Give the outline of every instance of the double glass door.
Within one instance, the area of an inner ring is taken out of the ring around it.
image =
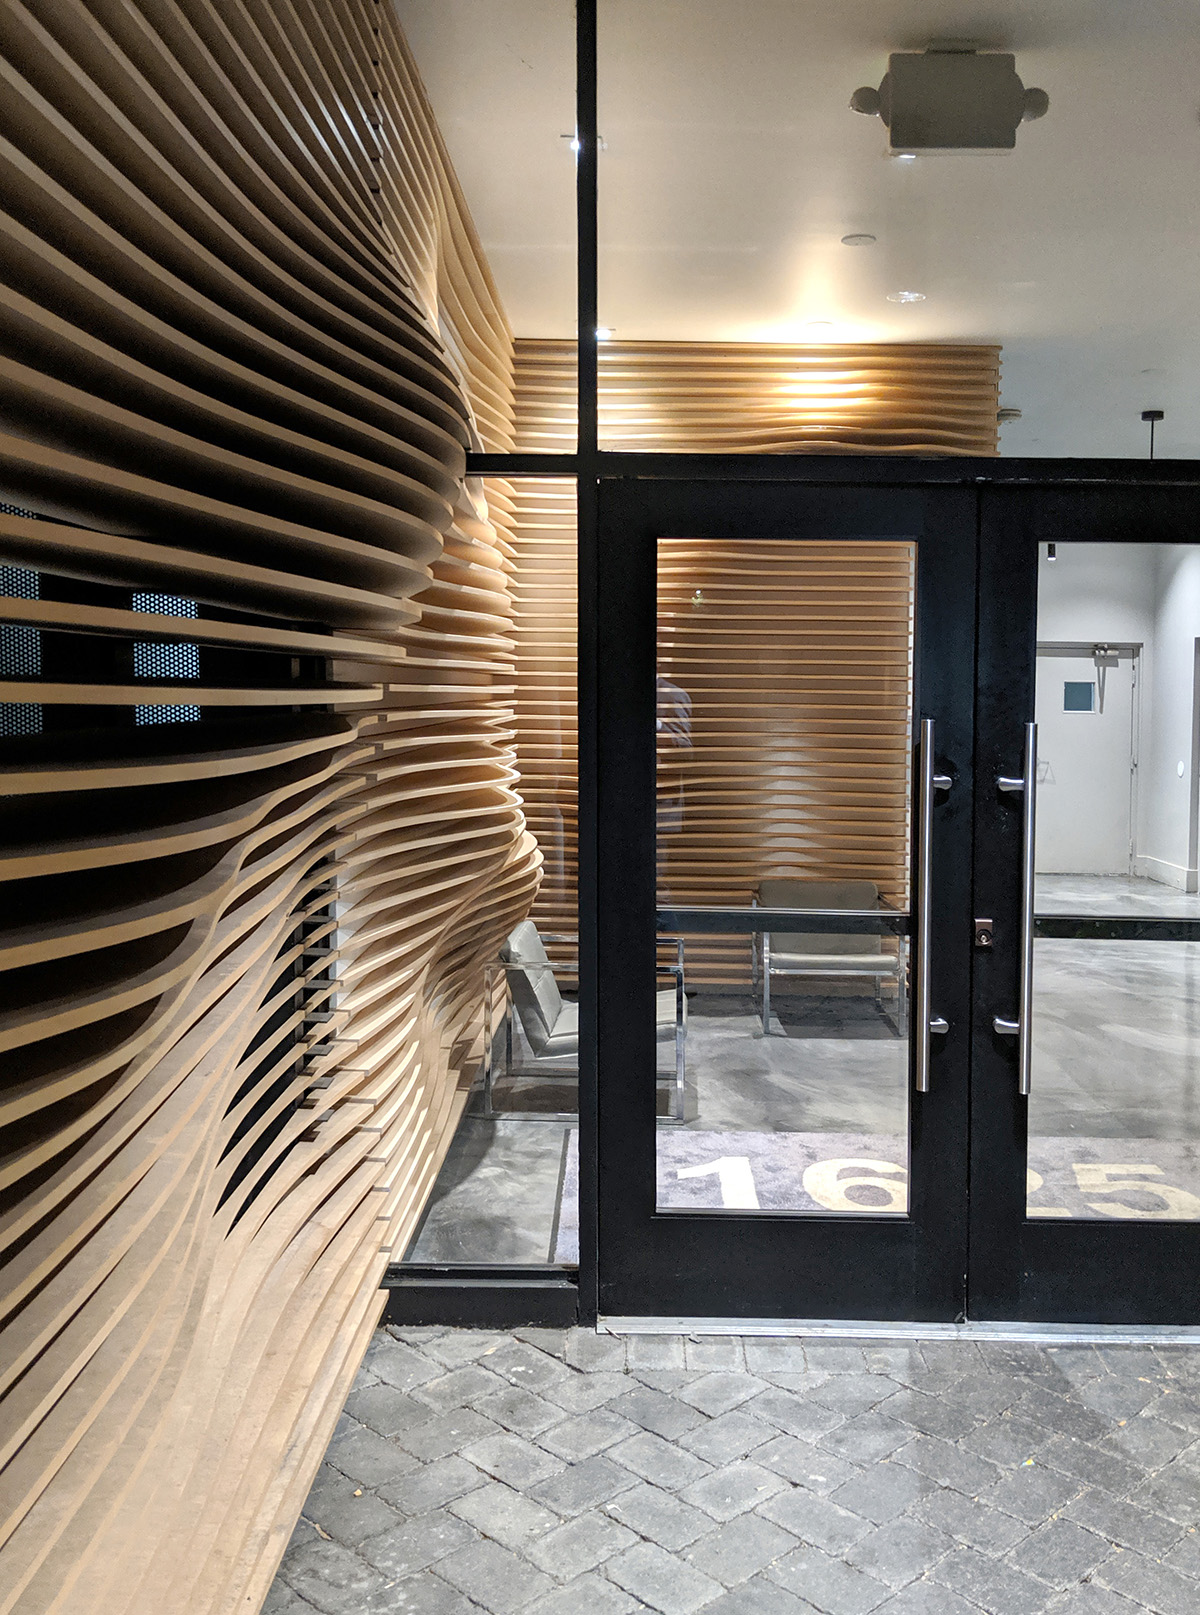
[[[782,467],[771,481],[608,479],[601,484],[597,658],[598,1296],[602,1316],[1197,1322],[1200,1243],[1200,902],[1196,890],[1200,729],[1200,490],[1121,483],[1077,488],[788,482]]]

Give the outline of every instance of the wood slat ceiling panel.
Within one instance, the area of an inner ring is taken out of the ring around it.
[[[413,1232],[458,1118],[481,1047],[482,967],[535,896],[541,859],[517,794],[512,496],[463,482],[464,450],[512,446],[511,336],[418,79],[388,6],[360,0],[15,0],[0,16],[0,757],[3,1011],[0,1015],[0,1314],[0,1612],[233,1612],[261,1603],[381,1307],[378,1280]]]

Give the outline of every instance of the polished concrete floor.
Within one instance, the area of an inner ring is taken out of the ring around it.
[[[1031,1146],[1053,1161],[1076,1140],[1162,1141],[1161,1171],[1188,1194],[1200,1191],[1200,943],[1038,940],[1035,953],[1035,1048],[1030,1120]],[[775,996],[771,1037],[762,1037],[755,1002],[748,996],[698,994],[689,1000],[686,1131],[747,1135],[746,1154],[769,1152],[772,1133],[896,1140],[887,1158],[902,1160],[908,1109],[907,1051],[898,1034],[894,1005],[859,996]],[[571,1121],[533,1118],[532,1111],[567,1111],[575,1098],[572,1083],[541,1081],[499,1089],[497,1103],[524,1113],[494,1118],[468,1113],[459,1130],[408,1258],[417,1261],[543,1263],[561,1254],[558,1221]],[[1143,880],[1082,876],[1042,876],[1038,883],[1038,912],[1159,916],[1200,915],[1200,897]],[[1076,1150],[1087,1161],[1097,1152]]]

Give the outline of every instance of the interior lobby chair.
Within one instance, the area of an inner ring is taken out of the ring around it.
[[[562,998],[544,942],[534,922],[526,919],[512,931],[500,949],[500,963],[492,969],[502,971],[506,981],[505,1026],[505,1074],[514,1074],[510,1005],[514,1009],[533,1060],[515,1073],[522,1076],[577,1077],[577,1070],[556,1063],[579,1056],[579,1005]],[[656,1025],[657,1043],[674,1043],[674,1101],[668,1119],[682,1120],[687,1005],[684,985],[683,940],[677,940],[675,965],[660,967],[658,974],[674,977],[673,986],[656,992]],[[492,1115],[493,1064],[490,1035],[485,1040],[489,1052],[485,1061],[485,1111]],[[493,1001],[490,983],[486,1003]]]
[[[901,952],[884,952],[884,936],[870,933],[762,932],[756,939],[756,969],[761,991],[761,1020],[763,1036],[770,1035],[772,977],[848,979],[872,983],[877,1003],[882,1003],[883,983],[895,983],[898,1031],[905,1033],[904,990]],[[777,877],[762,880],[752,900],[753,906],[807,910],[840,910],[858,912],[889,908],[873,881],[860,879],[828,880]]]

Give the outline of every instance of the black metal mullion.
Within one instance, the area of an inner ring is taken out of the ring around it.
[[[599,626],[598,559],[598,263],[597,0],[576,0],[577,280],[577,678],[578,814],[577,909],[579,973],[579,1310],[581,1323],[594,1322],[598,1312],[598,1010],[600,959],[598,940],[598,825],[597,698]]]

